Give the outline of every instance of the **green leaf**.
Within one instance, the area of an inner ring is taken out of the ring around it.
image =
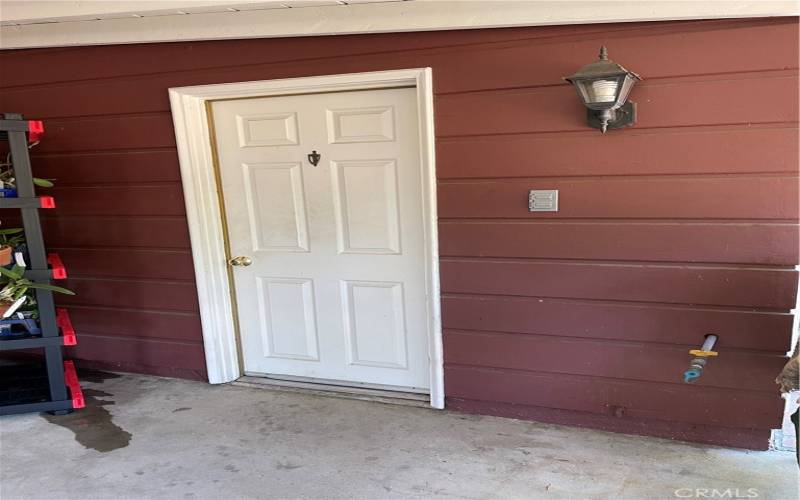
[[[24,229],[22,228],[8,228],[6,229],[0,229],[0,235],[10,235],[23,233]]]
[[[0,275],[5,276],[14,280],[19,280],[23,275],[25,268],[21,267],[15,264],[10,270],[4,267],[0,267]]]
[[[54,183],[51,180],[47,179],[43,179],[34,177],[33,179],[33,183],[37,186],[41,187],[50,188],[54,187]]]
[[[47,290],[68,295],[76,295],[73,291],[58,286],[45,284],[33,283],[32,282],[26,284],[28,288]]]

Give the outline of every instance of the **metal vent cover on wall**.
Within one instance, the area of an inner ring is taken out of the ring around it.
[[[558,190],[530,190],[529,195],[529,212],[558,212]]]

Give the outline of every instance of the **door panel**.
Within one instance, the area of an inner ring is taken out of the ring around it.
[[[396,368],[407,369],[406,344],[405,311],[403,300],[402,283],[342,281],[342,285],[346,338],[348,342],[350,363],[365,366]]]
[[[297,113],[273,113],[271,114],[240,115],[236,117],[240,147],[252,147],[286,145],[298,145]]]
[[[400,254],[400,239],[396,165],[393,160],[375,160],[371,161],[354,161],[332,162],[333,191],[339,252],[346,253]]]
[[[253,247],[253,251],[309,251],[301,163],[272,163],[242,164],[245,194],[247,201]]]
[[[294,279],[257,277],[263,344],[265,357],[273,357],[310,360],[318,360],[316,316],[314,305],[312,280],[306,279]]]
[[[356,143],[390,141],[395,140],[394,115],[394,110],[392,106],[370,107],[346,109],[327,110],[328,124],[328,136],[330,144],[339,143]]]
[[[424,224],[416,90],[406,88],[219,101],[211,104],[231,255],[252,258],[252,266],[233,268],[245,371],[249,374],[316,378],[337,381],[345,385],[376,384],[421,391],[429,389],[428,326],[425,280]],[[306,156],[316,150],[322,157],[315,167]]]

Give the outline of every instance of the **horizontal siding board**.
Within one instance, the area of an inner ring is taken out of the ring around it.
[[[602,414],[499,402],[493,401],[482,401],[449,397],[446,400],[446,407],[453,410],[549,423],[564,426],[572,426],[620,433],[660,437],[669,439],[711,444],[719,446],[765,451],[770,448],[771,429],[732,428],[648,418],[633,418],[627,415]]]
[[[604,339],[692,346],[698,345],[707,334],[719,334],[721,344],[727,348],[755,350],[783,354],[791,348],[791,335],[793,318],[792,314],[740,310],[666,306],[650,304],[595,302],[541,298],[489,296],[459,296],[445,295],[442,299],[442,326],[447,329],[498,331],[600,340]]]
[[[800,227],[795,224],[761,224],[675,223],[653,222],[639,223],[533,222],[481,222],[444,220],[439,222],[440,255],[444,256],[537,258],[603,260],[675,261],[721,263],[741,263],[783,265],[794,265],[800,263]]]
[[[115,115],[91,118],[71,118],[56,120],[46,120],[44,138],[36,148],[37,153],[92,151],[109,151],[121,149],[176,148],[175,136],[171,114],[165,111],[164,113],[136,116],[123,116]],[[28,113],[27,117],[34,118],[35,115]]]
[[[118,362],[152,366],[170,367],[174,369],[193,370],[205,370],[205,358],[202,344],[194,343],[182,343],[125,338],[109,337],[90,335],[81,335],[78,344],[69,350],[70,357],[78,359],[99,360],[107,360],[112,359]]]
[[[203,342],[199,313],[185,313],[145,310],[130,310],[115,308],[104,308],[71,306],[68,310],[71,319],[80,341],[84,335],[114,336],[147,339],[157,339],[199,343]]]
[[[145,151],[139,151],[81,154],[33,155],[31,159],[35,175],[44,178],[54,179],[58,185],[112,184],[158,182],[180,182],[180,173],[177,152],[173,150],[159,151]]]
[[[621,134],[599,134],[595,131],[557,135],[498,136],[440,139],[436,143],[437,175],[440,179],[566,176],[618,175],[758,173],[781,172],[796,173],[800,158],[798,154],[800,148],[798,127],[778,128],[725,127],[721,129],[683,129],[661,132],[629,130]]]
[[[741,177],[677,177],[666,176],[657,178],[579,178],[569,179],[549,178],[488,181],[456,181],[440,183],[438,190],[439,218],[659,218],[682,219],[771,219],[794,220],[798,219],[798,176]],[[559,212],[529,212],[528,207],[528,192],[533,189],[559,190]]]
[[[63,85],[55,89],[51,87],[35,87],[12,90],[6,99],[32,102],[26,108],[26,116],[52,120],[74,116],[91,117],[98,115],[120,115],[167,112],[170,108],[168,88],[186,86],[193,80],[199,84],[231,82],[223,78],[224,70],[209,73],[205,72],[136,76],[124,79],[104,80],[91,80]],[[54,91],[60,92],[64,98],[53,102],[43,101],[43,96]],[[198,75],[207,75],[201,82]],[[5,104],[5,99],[0,98],[0,105]]]
[[[66,99],[45,105],[42,96],[51,91],[51,87],[21,87],[7,91],[10,99],[31,102],[28,113],[42,118],[110,113],[137,113],[168,110],[166,88],[237,81],[285,78],[315,74],[342,73],[388,69],[386,61],[391,61],[394,68],[428,66],[436,71],[436,92],[457,92],[505,88],[563,84],[562,77],[571,73],[595,56],[600,45],[609,43],[608,33],[565,43],[558,38],[543,41],[537,38],[479,50],[474,45],[441,49],[431,46],[424,50],[413,50],[414,42],[400,53],[397,45],[365,49],[361,43],[360,56],[342,59],[342,52],[333,48],[319,49],[319,43],[312,53],[299,51],[295,46],[289,54],[279,54],[269,46],[281,43],[242,41],[239,45],[261,45],[268,55],[246,55],[247,61],[236,66],[237,79],[230,79],[231,68],[241,56],[220,57],[220,48],[208,48],[211,59],[185,67],[184,71],[176,72],[173,66],[159,72],[150,67],[144,74],[106,80],[86,79],[57,87]],[[698,33],[663,33],[655,35],[637,29],[620,32],[610,47],[613,57],[645,76],[647,80],[685,75],[781,70],[797,67],[796,30],[790,25],[746,27]],[[747,51],[757,54],[756,63],[730,51],[702,51],[703,57],[698,57],[697,39],[719,46],[731,43],[738,45],[760,35],[785,44],[765,57],[757,43]],[[166,52],[187,52],[187,48],[172,48]],[[309,53],[314,55],[314,64],[309,68]],[[541,64],[519,64],[536,59]],[[209,64],[216,56],[218,68]],[[87,95],[93,96],[92,100],[80,99]]]
[[[90,279],[71,277],[58,284],[75,292],[75,296],[58,295],[57,302],[63,306],[76,305],[132,309],[199,312],[195,282],[143,281],[108,279]]]
[[[795,307],[798,279],[797,271],[790,270],[726,268],[691,266],[536,262],[524,261],[456,260],[447,257],[441,261],[441,280],[443,293],[458,293],[633,301],[783,309],[788,310]]]
[[[142,364],[109,360],[87,359],[83,358],[75,361],[79,371],[84,370],[94,370],[110,372],[117,372],[138,373],[156,376],[177,378],[207,382],[208,378],[206,367],[191,369],[179,369],[169,366],[142,365]],[[68,348],[66,352],[68,357],[75,359],[74,353]]]
[[[798,78],[794,76],[761,76],[750,78],[696,81],[676,83],[642,83],[633,89],[630,99],[638,104],[636,128],[659,128],[734,124],[747,125],[755,123],[792,123],[798,121]],[[489,134],[506,134],[561,131],[584,131],[586,127],[586,111],[573,89],[567,84],[551,87],[437,96],[436,134],[441,137]],[[756,95],[761,97],[756,99],[741,98]]]
[[[470,331],[446,330],[444,337],[445,363],[452,364],[598,377],[666,383],[683,383],[683,372],[689,368],[690,355],[685,347],[640,343],[599,341],[584,339],[567,339],[554,337]],[[777,393],[774,377],[788,360],[784,355],[770,355],[728,350],[722,339],[715,348],[721,355],[711,359],[697,385],[704,387],[715,387]]]
[[[491,47],[447,53],[447,60],[433,66],[437,71],[435,82],[438,92],[450,92],[560,84],[562,77],[573,73],[597,54],[600,45],[607,45],[612,59],[639,73],[648,81],[659,78],[690,75],[778,70],[798,67],[798,32],[791,22],[762,26],[742,25],[741,27],[697,32],[671,32],[653,33],[634,31],[584,37],[565,43],[563,39],[519,42],[510,47]],[[763,51],[764,44],[769,44],[774,50]],[[733,46],[741,50],[729,50]],[[537,61],[531,65],[525,61]]]
[[[701,391],[697,386],[686,384],[663,384],[539,373],[457,366],[445,366],[446,393],[450,397],[528,405],[605,414],[621,409],[627,416],[728,427],[771,429],[779,422],[784,401],[776,394],[703,387]]]
[[[640,83],[632,92],[631,99],[639,104],[637,127],[641,128],[788,122],[798,121],[797,76],[778,75],[732,79],[726,75],[720,80],[709,79],[676,83]],[[54,103],[43,96],[53,90],[48,88],[17,91],[13,100],[26,103],[25,110],[28,116],[42,119],[115,114],[167,113],[170,108],[167,90],[172,87],[306,76],[310,73],[303,63],[289,67],[274,67],[266,71],[253,67],[238,68],[234,77],[229,68],[188,74],[169,74],[110,81],[93,81],[58,89],[63,98]],[[585,109],[570,85],[563,83],[556,86],[447,95],[437,95],[436,100],[436,133],[440,137],[471,135],[586,130]],[[330,68],[316,67],[313,74],[347,73],[390,69],[411,66],[431,66],[431,62],[405,54],[389,60],[379,57],[332,61]],[[760,95],[759,99],[741,99],[742,95]],[[681,107],[682,113],[674,113],[675,107]],[[0,105],[10,106],[0,97]]]
[[[39,102],[54,89],[47,87],[13,90],[0,97],[0,106],[8,107],[7,102],[25,102],[25,111],[28,116],[43,119],[56,119],[73,116],[122,115],[152,113],[167,113],[170,109],[168,90],[175,87],[191,86],[250,81],[281,79],[341,73],[350,73],[396,69],[400,67],[413,67],[426,66],[425,61],[409,53],[398,53],[388,60],[384,54],[368,55],[350,59],[336,59],[309,66],[308,62],[299,62],[206,69],[187,72],[144,75],[121,79],[84,81],[59,87],[61,99],[46,104]]]
[[[219,68],[178,73],[167,73],[109,80],[92,80],[65,85],[59,88],[62,98],[54,102],[42,103],[44,96],[54,91],[48,87],[13,90],[4,97],[0,94],[0,106],[9,107],[7,103],[24,102],[27,116],[42,119],[57,119],[74,116],[97,117],[101,115],[118,115],[167,113],[170,109],[168,93],[169,88],[248,81],[271,80],[312,76],[389,70],[405,67],[427,66],[425,61],[409,53],[399,53],[388,60],[384,54],[368,55],[350,59],[337,59],[310,66],[308,62],[302,62]]]
[[[194,280],[194,274],[192,257],[189,250],[120,249],[89,249],[59,248],[55,247],[51,249],[58,253],[70,274],[77,276],[176,280]]]
[[[80,51],[67,49],[56,55],[40,50],[0,51],[0,70],[13,67],[16,71],[6,73],[0,83],[0,88],[56,82],[124,77],[220,67],[232,68],[249,65],[360,56],[381,52],[384,59],[398,52],[465,44],[495,43],[546,36],[571,35],[587,31],[574,26],[507,28],[502,30],[471,30],[440,32],[433,31],[402,34],[383,34],[371,35],[369,44],[365,44],[363,35],[338,36],[335,43],[321,43],[318,37],[281,38],[203,41],[180,43],[163,43],[157,45],[158,58],[153,57],[154,44],[139,44],[83,47]],[[119,60],[125,60],[125,65],[112,64]],[[604,25],[604,31],[608,31],[611,25]]]
[[[187,220],[179,216],[172,217],[144,216],[140,217],[88,216],[66,216],[58,215],[59,210],[56,210],[56,216],[42,218],[42,225],[46,242],[53,247],[118,247],[141,248],[177,248],[186,249],[190,248]]]
[[[367,46],[362,35],[338,36],[335,43],[320,43],[317,37],[254,39],[158,44],[159,57],[153,58],[153,44],[140,44],[84,47],[79,50],[61,50],[58,54],[45,50],[0,51],[0,70],[11,67],[17,71],[5,71],[0,88],[105,78],[114,78],[221,67],[232,68],[243,66],[292,62],[323,64],[325,58],[359,59],[375,54],[384,59],[396,57],[405,52],[416,51],[415,57],[444,50],[458,68],[463,62],[456,54],[477,53],[494,61],[493,72],[528,82],[541,78],[541,72],[531,72],[517,61],[546,56],[564,44],[575,47],[569,61],[556,61],[572,69],[585,63],[586,51],[593,54],[599,45],[614,39],[613,49],[648,70],[648,74],[671,75],[670,71],[707,73],[788,67],[796,63],[797,58],[786,59],[796,45],[797,33],[791,21],[784,19],[758,19],[745,24],[722,20],[708,20],[678,23],[625,23],[594,26],[548,26],[486,30],[457,30],[371,35]],[[690,57],[642,57],[632,49],[642,44],[656,52],[662,51],[667,43],[674,48],[668,55],[684,50]],[[492,80],[484,82],[476,78],[487,74],[481,65],[481,71],[455,75],[444,83],[457,82],[461,89],[472,80],[483,85],[497,85]],[[698,44],[714,47],[713,57],[696,50]],[[781,48],[766,53],[759,50],[765,42]],[[502,45],[490,52],[475,50],[486,44]],[[503,72],[499,64],[518,63]],[[549,52],[530,52],[544,46]],[[482,62],[473,58],[469,65],[476,65]],[[112,63],[119,60],[126,61],[122,66]],[[728,51],[729,46],[737,46],[737,51]]]
[[[59,216],[84,215],[159,216],[176,216],[185,214],[185,208],[181,185],[176,183],[161,185],[110,186],[84,187],[55,187],[47,192],[55,198],[57,212]]]

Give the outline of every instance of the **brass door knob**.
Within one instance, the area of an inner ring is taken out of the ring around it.
[[[229,260],[229,264],[233,266],[239,266],[244,267],[252,265],[252,259],[246,256],[238,256]]]

